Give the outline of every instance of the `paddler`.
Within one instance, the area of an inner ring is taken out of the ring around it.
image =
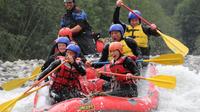
[[[142,54],[142,58],[147,59],[149,58],[150,52],[149,39],[149,38],[151,35],[156,36],[161,36],[156,32],[157,27],[156,25],[152,23],[151,26],[148,26],[141,24],[141,20],[136,15],[131,12],[129,12],[128,17],[128,23],[130,24],[126,24],[120,21],[119,17],[120,13],[120,8],[123,2],[122,0],[117,0],[116,2],[116,6],[113,17],[113,23],[116,24],[120,24],[122,25],[124,30],[125,30],[124,36],[129,37],[130,37],[135,40],[137,44],[140,49]],[[138,10],[133,10],[136,14],[140,16],[142,15],[140,11]]]
[[[81,86],[79,80],[79,76],[83,76],[84,80],[83,84],[85,84],[87,83],[86,78],[86,71],[83,63],[79,57],[81,52],[80,48],[78,45],[74,44],[69,44],[66,49],[66,56],[58,56],[56,60],[50,64],[48,68],[47,68],[41,73],[39,78],[37,79],[41,79],[43,77],[60,64],[62,61],[67,60],[67,62],[62,65],[61,66],[51,77],[51,81],[50,90],[49,89],[50,96],[53,101],[52,100],[52,104],[57,103],[64,100],[77,97],[81,97],[82,96],[81,91]]]
[[[123,53],[124,55],[129,56],[135,60],[136,60],[136,58],[140,55],[140,51],[135,41],[129,37],[125,37],[123,36],[124,34],[124,29],[121,24],[115,24],[111,25],[109,29],[109,33],[111,37],[113,42],[120,42],[123,46],[123,48],[122,48],[124,52]],[[103,62],[111,60],[112,57],[109,54],[109,43],[105,45],[103,50],[102,53],[102,54],[98,62]],[[93,67],[98,68],[102,67],[104,65],[92,65]],[[89,61],[88,61],[85,63],[89,66],[91,66],[92,63]]]
[[[112,57],[112,59],[110,63],[110,68],[111,72],[116,73],[124,74],[124,77],[109,76],[102,74],[99,75],[100,78],[105,80],[108,81],[104,86],[104,91],[106,91],[110,89],[113,90],[108,94],[111,95],[125,97],[134,97],[138,96],[137,87],[135,83],[136,83],[136,81],[131,79],[131,76],[135,75],[137,76],[141,75],[140,74],[139,70],[135,62],[130,57],[123,55],[123,46],[121,42],[112,42],[109,47],[109,52]]]

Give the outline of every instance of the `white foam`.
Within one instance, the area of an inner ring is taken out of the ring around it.
[[[195,71],[190,71],[187,67],[181,66],[163,66],[159,65],[157,66],[158,72],[158,74],[171,75],[176,76],[177,80],[177,85],[175,89],[170,89],[172,90],[167,89],[159,88],[160,94],[160,100],[158,110],[155,110],[155,112],[199,112],[200,108],[200,73],[195,73]],[[17,102],[12,112],[32,112],[34,94],[26,98]],[[6,91],[0,91],[0,103],[2,103],[6,101],[19,95],[29,88],[28,87],[26,88],[19,88],[12,91],[4,92]],[[41,104],[43,103],[45,102],[41,102]],[[48,91],[43,91],[46,92]]]

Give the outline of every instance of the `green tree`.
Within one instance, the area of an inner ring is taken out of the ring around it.
[[[0,0],[0,44],[0,48],[1,52],[0,55],[0,59],[7,60],[25,59],[38,58],[43,58],[43,59],[47,56],[53,41],[57,36],[57,34],[59,27],[60,17],[64,14],[65,10],[63,6],[63,0],[30,0],[26,1],[22,0]],[[112,19],[115,6],[115,0],[77,0],[76,2],[78,6],[85,11],[88,15],[88,20],[94,31],[102,33],[102,37],[109,37],[108,31],[109,27],[112,23]],[[163,9],[160,4],[157,0],[128,0],[124,1],[130,8],[139,10],[142,12],[142,16],[151,22],[155,23],[159,28],[163,32],[172,36],[177,36],[179,31],[175,25],[175,20],[170,16],[165,13],[167,8]],[[169,52],[168,48],[164,48],[167,46],[163,46],[163,40],[160,38],[152,37],[151,42],[153,52]],[[127,16],[129,12],[125,9],[121,8],[120,18],[123,22],[128,23]]]
[[[195,49],[196,51],[199,46],[197,43],[195,46],[195,43],[197,40],[199,36],[200,32],[200,20],[199,22],[200,16],[200,9],[198,8],[200,5],[200,1],[198,0],[185,0],[180,4],[179,4],[176,10],[176,16],[178,21],[178,25],[181,30],[181,35],[187,46],[189,46],[190,50],[190,54],[191,52],[192,54]]]
[[[177,5],[181,3],[183,0],[169,0],[171,1],[167,0],[158,0],[158,1],[161,5],[165,11],[166,14],[170,16],[173,16],[176,9]]]
[[[0,38],[3,39],[7,38],[12,36],[14,43],[17,43],[17,46],[13,47],[14,51],[15,54],[9,54],[15,56],[16,56],[16,58],[28,59],[33,58],[45,58],[48,53],[48,49],[50,44],[56,37],[56,32],[57,34],[59,20],[60,18],[58,14],[61,13],[62,8],[57,8],[61,6],[56,1],[42,0],[31,0],[27,1],[21,0],[6,0],[0,11],[1,18],[0,21],[0,26],[1,28],[6,30]],[[8,51],[8,50],[1,47],[1,51],[9,52]],[[9,40],[4,43],[9,45]],[[5,34],[7,31],[8,35],[6,36]],[[12,43],[11,46],[13,46]]]

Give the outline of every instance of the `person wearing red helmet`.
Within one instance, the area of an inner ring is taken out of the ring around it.
[[[45,76],[47,74],[56,67],[61,64],[62,61],[67,60],[67,62],[62,65],[61,66],[51,77],[51,79],[52,83],[51,83],[49,91],[52,102],[50,103],[54,104],[64,100],[77,97],[81,97],[81,86],[79,80],[79,76],[83,76],[84,78],[85,83],[87,83],[86,78],[86,71],[83,63],[79,58],[81,51],[80,47],[78,45],[74,44],[69,44],[66,48],[66,55],[64,56],[58,56],[55,61],[50,64],[50,66],[43,71],[38,79],[38,80]]]
[[[58,37],[68,37],[70,40],[71,42],[73,40],[72,36],[72,32],[70,28],[69,28],[63,27],[65,28],[61,28],[58,33]]]
[[[110,62],[110,68],[111,72],[116,73],[124,74],[127,77],[115,77],[115,78],[111,76],[107,76],[102,74],[98,74],[101,76],[99,76],[100,78],[105,80],[109,82],[107,82],[107,88],[105,88],[106,86],[104,86],[104,89],[106,91],[105,89],[111,89],[114,90],[110,93],[108,94],[111,95],[125,97],[136,97],[138,94],[137,89],[137,85],[136,87],[135,82],[134,80],[130,80],[130,77],[134,75],[139,76],[140,74],[140,72],[135,62],[130,57],[123,55],[123,44],[120,42],[112,42],[109,47],[109,54],[111,55],[112,59]],[[115,84],[111,87],[109,87],[108,86],[108,85],[111,86],[111,83]],[[113,80],[114,82],[118,82],[117,83],[113,83]]]
[[[66,28],[70,28],[73,36],[73,40],[80,46],[81,50],[84,55],[93,54],[97,53],[96,50],[95,42],[92,36],[92,32],[91,29],[92,29],[87,20],[87,14],[82,10],[78,7],[77,8],[75,0],[64,0],[64,6],[66,10],[66,12],[65,13],[61,19],[60,24],[61,28],[68,27]]]
[[[116,2],[116,6],[117,6],[114,12],[113,19],[113,23],[117,24],[121,24],[123,27],[125,31],[125,32],[124,36],[133,38],[136,42],[142,53],[142,56],[148,58],[149,58],[150,52],[149,39],[149,38],[151,35],[156,36],[161,36],[156,32],[157,26],[155,24],[151,24],[151,26],[150,27],[145,25],[141,24],[141,20],[134,14],[131,12],[129,12],[128,16],[128,20],[129,24],[126,24],[120,21],[119,16],[121,4],[124,2],[121,0],[117,0]],[[141,16],[141,12],[138,10],[133,10],[137,15]]]
[[[141,54],[139,49],[135,41],[129,37],[124,37],[124,30],[121,24],[114,24],[112,25],[111,25],[109,29],[109,33],[112,39],[112,41],[117,42],[118,42],[122,43],[123,47],[123,51],[124,51],[123,53],[124,55],[132,57],[133,59],[137,59],[135,58],[141,55],[139,54]],[[103,49],[102,54],[98,62],[105,62],[111,60],[112,57],[110,56],[109,51],[109,46],[110,44],[109,43],[105,45]],[[86,64],[88,66],[94,66],[92,67],[99,68],[103,66],[104,65],[99,65],[91,64],[91,62],[87,61]]]

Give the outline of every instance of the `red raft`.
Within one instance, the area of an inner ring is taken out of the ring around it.
[[[148,89],[146,95],[141,97],[134,97],[132,98],[120,97],[103,95],[103,94],[90,97],[82,98],[75,98],[61,102],[57,104],[51,106],[45,107],[39,109],[37,108],[38,102],[38,95],[36,95],[34,103],[34,107],[33,112],[149,112],[157,108],[158,104],[159,94],[158,90],[152,83],[148,83]],[[92,74],[94,74],[94,70],[90,68],[87,69],[88,83],[89,81],[88,87],[89,91],[93,93],[100,91],[101,91],[102,87],[101,86],[104,82],[103,80],[96,78],[97,77]],[[150,64],[148,71],[148,76],[152,76],[156,74],[155,66],[151,65]],[[82,86],[83,90],[87,93],[86,91],[84,86]]]

